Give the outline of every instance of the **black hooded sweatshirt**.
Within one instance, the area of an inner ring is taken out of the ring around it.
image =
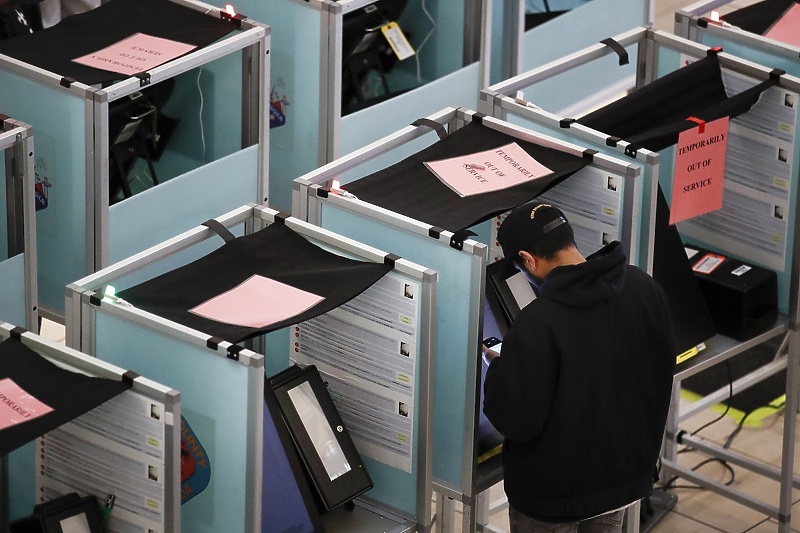
[[[538,297],[521,311],[504,339],[501,356],[491,362],[485,380],[484,413],[504,438],[503,455],[505,492],[512,507],[528,516],[548,522],[578,521],[617,509],[648,495],[652,485],[671,396],[673,372],[676,359],[671,321],[664,294],[652,277],[628,263],[619,242],[614,242],[588,258],[585,263],[555,267],[541,285]]]

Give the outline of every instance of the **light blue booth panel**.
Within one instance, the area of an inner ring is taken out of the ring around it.
[[[6,322],[25,326],[27,324],[26,299],[25,254],[17,254],[16,256],[0,262],[0,305],[0,322]]]
[[[10,160],[10,156],[0,157],[0,262],[9,258],[8,241],[8,233],[9,225],[7,205],[7,196],[6,163]]]
[[[322,203],[320,222],[322,227],[371,246],[390,249],[399,256],[440,272],[437,286],[436,327],[433,430],[433,477],[460,490],[469,492],[473,459],[471,451],[466,448],[474,438],[464,430],[473,426],[475,405],[477,353],[479,307],[483,296],[480,292],[485,256],[458,251],[425,235],[412,234],[368,216],[363,216],[327,203]],[[468,358],[475,358],[474,364],[469,364]]]
[[[85,119],[86,109],[84,100],[73,94],[37,83],[25,78],[0,71],[0,100],[5,111],[17,119],[34,126],[36,137],[35,169],[38,179],[48,181],[48,207],[36,213],[37,241],[38,284],[40,305],[50,308],[64,309],[64,287],[87,273],[86,168]]]
[[[386,101],[342,118],[339,154],[349,154],[385,136],[389,135],[420,118],[429,116],[447,107],[464,107],[468,109],[477,109],[479,97],[479,83],[480,67],[479,63],[473,63],[432,82]],[[386,167],[395,162],[416,152],[416,145],[404,145],[384,156],[376,158],[358,167],[359,177]]]
[[[115,263],[188,230],[207,220],[246,204],[257,202],[258,179],[258,146],[254,145],[190,171],[180,176],[111,206],[109,216],[110,263]]]
[[[190,345],[171,336],[103,312],[101,307],[95,314],[95,353],[104,360],[147,376],[181,392],[181,412],[206,452],[211,470],[210,482],[207,487],[181,506],[182,532],[215,533],[222,531],[246,532],[246,517],[252,513],[256,501],[260,501],[260,494],[248,494],[245,488],[245,478],[256,475],[252,454],[262,452],[251,448],[255,425],[261,423],[259,407],[263,407],[263,369],[248,367],[202,347]]]
[[[320,136],[321,121],[320,99],[322,91],[326,90],[321,80],[321,66],[323,45],[321,33],[321,13],[305,2],[294,0],[242,0],[236,3],[236,8],[249,17],[271,26],[270,78],[270,103],[281,117],[277,122],[271,117],[274,126],[270,130],[269,206],[289,212],[291,208],[291,183],[294,178],[316,168],[323,162],[322,140]]]

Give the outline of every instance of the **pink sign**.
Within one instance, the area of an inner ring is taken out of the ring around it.
[[[35,419],[54,410],[25,391],[9,378],[0,380],[0,430],[21,423]]]
[[[260,328],[291,318],[305,311],[323,300],[322,297],[262,276],[254,275],[236,287],[204,302],[189,311],[193,313],[220,322],[247,327]]]
[[[442,182],[462,197],[505,189],[552,173],[552,171],[534,159],[515,142],[504,146],[482,152],[436,161],[424,163]]]
[[[131,75],[151,69],[193,50],[197,46],[182,43],[141,33],[137,33],[132,36],[96,52],[77,58],[72,61],[88,66],[127,75]]]
[[[670,219],[669,223],[672,224],[719,209],[722,205],[724,171],[728,133],[729,117],[722,118],[705,124],[703,134],[699,131],[703,126],[693,128],[680,133],[676,150],[676,157],[672,193]]]
[[[800,4],[793,3],[763,36],[765,36],[785,43],[793,46],[800,47]]]

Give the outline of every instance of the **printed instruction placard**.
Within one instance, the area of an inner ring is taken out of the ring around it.
[[[72,60],[72,61],[94,68],[130,75],[149,70],[178,57],[196,48],[196,46],[141,33],[137,33],[132,36],[100,50]]]
[[[729,121],[728,116],[680,133],[677,145],[669,223],[672,224],[722,208],[724,175]]]
[[[494,149],[458,157],[423,163],[446,185],[462,197],[491,192],[506,189],[534,179],[549,175],[552,171],[534,159],[515,142]]]

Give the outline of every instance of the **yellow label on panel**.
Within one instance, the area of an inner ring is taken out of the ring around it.
[[[403,60],[414,55],[415,51],[408,41],[405,35],[398,24],[395,22],[391,22],[381,27],[381,31],[384,36],[399,60]]]

